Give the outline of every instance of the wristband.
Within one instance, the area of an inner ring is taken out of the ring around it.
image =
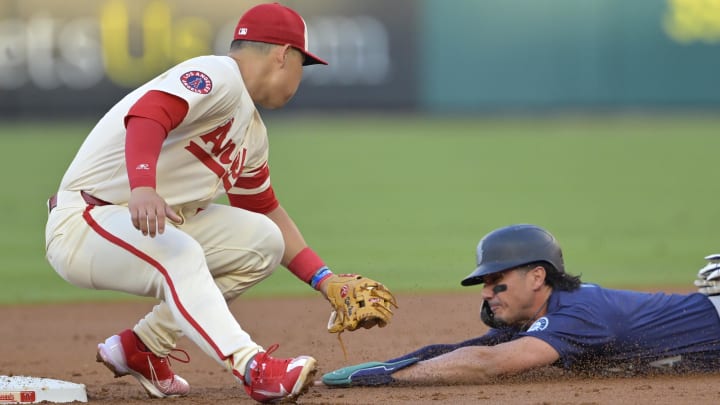
[[[309,247],[305,247],[295,256],[287,266],[290,271],[301,280],[309,284],[310,284],[313,276],[321,269],[326,266],[322,259]]]
[[[315,289],[326,279],[333,275],[332,271],[326,266],[324,266],[318,270],[312,278],[309,284]]]

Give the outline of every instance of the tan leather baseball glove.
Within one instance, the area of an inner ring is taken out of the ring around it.
[[[392,307],[398,308],[395,297],[383,284],[356,274],[341,274],[331,276],[327,281],[327,297],[333,308],[328,324],[328,332],[333,333],[340,333],[346,330],[353,331],[361,327],[368,329],[374,326],[385,327],[390,321],[393,315]]]

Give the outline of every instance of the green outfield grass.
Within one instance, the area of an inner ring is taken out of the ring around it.
[[[720,120],[704,116],[602,116],[481,118],[351,117],[265,118],[270,131],[272,179],[278,196],[304,232],[307,240],[337,272],[358,272],[380,280],[399,292],[430,291],[465,291],[458,282],[474,268],[474,249],[480,237],[494,228],[513,223],[534,223],[550,229],[563,245],[567,269],[589,281],[617,287],[690,286],[706,254],[720,252],[720,212],[717,195]],[[131,298],[123,294],[83,290],[66,283],[49,267],[44,257],[45,200],[53,191],[92,123],[1,124],[0,145],[4,190],[0,204],[4,219],[0,248],[0,304]],[[248,295],[311,294],[311,290],[280,268],[278,272]]]

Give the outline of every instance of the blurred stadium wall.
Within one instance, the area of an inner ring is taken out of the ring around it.
[[[301,12],[308,22],[311,50],[329,60],[330,67],[308,66],[300,92],[287,108],[294,109],[441,112],[475,112],[501,109],[604,108],[717,108],[720,104],[720,0],[327,0],[290,0],[283,2]],[[126,93],[176,63],[190,57],[207,54],[225,54],[239,14],[259,1],[225,0],[0,0],[0,119],[96,117]]]

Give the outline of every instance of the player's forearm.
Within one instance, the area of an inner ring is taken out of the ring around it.
[[[283,266],[287,266],[297,254],[307,246],[307,244],[299,229],[289,215],[282,206],[278,206],[276,209],[266,214],[281,230],[285,244],[285,249],[283,257],[281,262]]]
[[[281,264],[287,268],[297,277],[308,284],[313,288],[320,291],[327,298],[327,287],[324,282],[329,278],[334,276],[332,272],[325,264],[322,258],[310,248],[308,246],[298,228],[281,205],[266,215],[278,225],[282,233],[286,247]]]
[[[409,383],[415,385],[463,384],[471,384],[484,383],[500,374],[492,364],[490,358],[490,350],[485,347],[469,347],[457,350],[416,364],[410,367],[400,370],[393,374],[393,378],[400,383]]]

